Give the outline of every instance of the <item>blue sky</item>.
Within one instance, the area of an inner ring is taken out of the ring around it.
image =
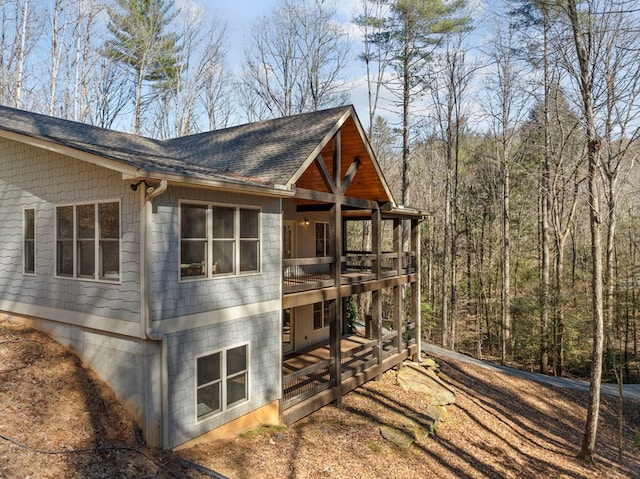
[[[191,1],[205,8],[214,18],[227,23],[228,43],[229,50],[228,59],[231,66],[237,68],[242,60],[245,41],[250,35],[252,27],[257,20],[264,16],[269,14],[281,4],[283,0],[181,0],[185,3]],[[366,120],[367,114],[366,91],[364,84],[364,65],[355,57],[363,50],[359,44],[360,34],[351,21],[359,12],[361,5],[361,0],[341,0],[336,3],[337,17],[348,28],[353,43],[351,53],[353,60],[349,62],[351,68],[344,74],[350,81],[348,88],[351,95],[351,103],[355,104],[359,116],[362,121]],[[175,5],[179,5],[182,1],[177,0]]]
[[[239,70],[243,58],[245,41],[250,37],[252,27],[258,19],[273,12],[278,6],[282,4],[283,0],[176,0],[176,5],[192,2],[206,9],[212,17],[227,24],[228,52],[228,60],[231,67]],[[361,42],[361,33],[352,22],[353,18],[361,14],[362,6],[362,0],[323,0],[328,3],[334,2],[337,13],[337,18],[347,29],[352,40],[351,57],[348,69],[345,73],[345,77],[348,81],[347,89],[350,94],[350,103],[354,104],[360,120],[367,126],[368,122],[368,111],[364,64],[356,57],[363,49]],[[398,115],[393,113],[394,108],[388,100],[381,103],[378,113],[384,116],[393,123],[397,123],[399,119]],[[472,4],[476,4],[476,22],[483,16],[481,12],[486,12],[482,5],[496,5],[496,0],[467,0]],[[387,91],[384,96],[391,97]],[[482,42],[478,38],[478,45]]]

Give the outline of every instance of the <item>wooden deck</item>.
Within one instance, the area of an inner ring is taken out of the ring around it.
[[[389,346],[389,342],[383,343],[380,349],[376,341],[359,336],[352,335],[341,338],[341,374],[340,381],[333,380],[330,374],[335,361],[330,355],[329,345],[324,344],[293,354],[283,360],[283,387],[282,416],[284,424],[290,424],[332,402],[337,401],[345,394],[397,365],[416,351],[415,344],[406,346],[402,351]]]

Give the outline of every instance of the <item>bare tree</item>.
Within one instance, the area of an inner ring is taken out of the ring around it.
[[[269,16],[265,16],[254,26],[250,41],[245,50],[245,66],[243,74],[243,85],[246,105],[252,105],[252,114],[261,117],[285,116],[345,103],[348,98],[342,76],[347,62],[350,47],[346,32],[334,19],[335,10],[321,0],[297,2],[287,0]]]
[[[11,0],[0,3],[0,103],[20,108],[27,104],[39,103],[39,97],[27,97],[37,86],[37,76],[29,74],[35,63],[31,61],[33,56],[34,50],[41,35],[41,18],[38,11],[34,9],[29,0]]]
[[[564,5],[572,49],[565,51],[565,64],[576,88],[582,115],[588,165],[588,187],[591,246],[593,347],[590,392],[584,436],[579,456],[593,463],[600,401],[600,382],[602,377],[605,334],[605,321],[612,322],[615,236],[617,211],[616,198],[619,193],[619,180],[624,176],[635,156],[630,147],[637,140],[638,92],[637,64],[640,57],[640,45],[637,34],[638,15],[635,6],[625,0],[619,1],[591,0],[578,3],[574,0],[567,0]],[[606,262],[603,266],[602,227],[606,228]],[[602,199],[606,200],[606,209],[602,208]]]
[[[445,43],[442,54],[436,55],[428,70],[428,90],[431,100],[437,137],[445,158],[444,227],[442,273],[442,345],[451,349],[455,349],[456,333],[457,272],[458,238],[457,223],[459,210],[458,199],[459,171],[461,158],[461,141],[467,129],[468,114],[467,91],[478,66],[468,60],[469,51],[464,44],[468,31],[445,37]]]
[[[501,26],[496,27],[497,32],[489,52],[493,67],[488,74],[486,86],[487,108],[495,141],[495,159],[500,165],[502,188],[502,231],[501,254],[502,290],[501,295],[502,323],[501,355],[503,363],[512,355],[512,322],[510,309],[511,261],[511,236],[510,183],[511,165],[518,146],[519,127],[523,124],[525,114],[528,109],[530,97],[528,92],[523,87],[525,75],[529,74],[518,61],[516,54],[514,29],[510,24],[506,30]]]
[[[602,272],[603,274],[601,231],[602,216],[601,207],[601,195],[598,178],[601,167],[601,143],[596,127],[594,88],[592,72],[594,45],[587,43],[593,40],[589,23],[593,19],[579,11],[575,0],[566,0],[566,10],[573,36],[573,43],[575,50],[576,67],[573,71],[580,92],[583,120],[585,129],[588,165],[588,198],[591,240],[591,274],[593,329],[593,340],[592,363],[589,398],[585,431],[579,457],[594,463],[594,452],[599,414],[600,394],[603,363],[604,325]]]

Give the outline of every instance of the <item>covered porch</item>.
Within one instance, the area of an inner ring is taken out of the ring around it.
[[[397,206],[356,116],[344,118],[291,177],[288,184],[295,193],[283,201],[282,268],[283,348],[281,412],[283,423],[290,424],[331,402],[339,403],[343,395],[419,353],[420,309],[420,224],[425,212],[402,205]],[[359,331],[349,326],[357,300],[356,314],[362,326]]]
[[[342,335],[339,340],[339,349],[333,348],[331,342],[327,341],[290,354],[283,358],[282,371],[282,398],[281,405],[282,419],[285,424],[290,424],[326,405],[333,402],[339,403],[342,396],[366,382],[379,376],[389,369],[397,366],[406,359],[416,354],[418,350],[415,335],[415,324],[408,323],[395,330],[393,324],[388,323],[377,331],[373,327],[362,325],[356,333]]]

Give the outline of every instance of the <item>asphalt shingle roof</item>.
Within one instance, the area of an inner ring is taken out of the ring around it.
[[[328,141],[328,136],[340,120],[354,111],[350,105],[321,111],[264,121],[168,140],[161,141],[34,113],[0,106],[0,129],[34,138],[44,140],[129,165],[149,173],[172,174],[188,177],[271,186],[286,184],[323,141]]]

